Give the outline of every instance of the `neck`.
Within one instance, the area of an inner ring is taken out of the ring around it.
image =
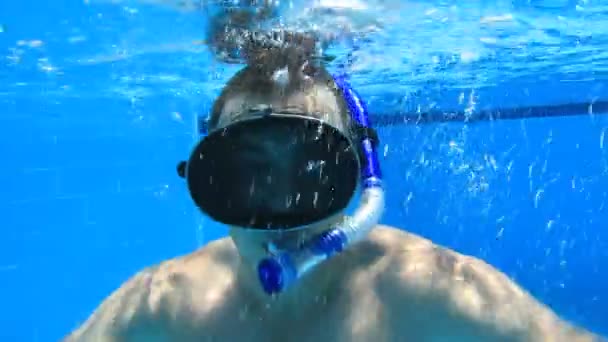
[[[230,227],[230,235],[235,244],[240,256],[239,275],[241,285],[254,295],[255,299],[261,302],[267,307],[272,306],[276,309],[292,307],[296,305],[302,310],[302,306],[326,301],[326,297],[331,290],[332,281],[336,279],[336,269],[325,264],[321,265],[307,274],[295,284],[286,289],[283,293],[271,297],[262,291],[257,274],[257,265],[263,258],[267,257],[269,252],[267,248],[271,243],[280,249],[293,249],[320,233],[329,229],[343,219],[344,215],[337,215],[331,218],[300,229],[285,232],[275,231],[255,231],[234,227]]]

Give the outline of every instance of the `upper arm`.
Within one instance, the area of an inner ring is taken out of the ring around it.
[[[151,319],[152,315],[152,309],[149,304],[150,290],[150,283],[154,274],[153,270],[149,269],[140,272],[131,278],[104,300],[101,304],[84,323],[65,338],[64,342],[96,341],[97,342],[115,342],[122,341],[126,333],[137,325],[142,324]]]

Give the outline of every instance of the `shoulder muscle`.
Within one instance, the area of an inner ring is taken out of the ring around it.
[[[151,316],[153,309],[149,306],[150,290],[156,268],[148,268],[138,273],[126,282],[102,302],[101,304],[85,322],[64,339],[64,342],[97,341],[102,342],[110,342],[121,341],[124,334],[128,330],[135,324]]]
[[[536,341],[595,341],[592,335],[576,328],[560,318],[549,308],[537,300],[503,273],[482,260],[459,253],[433,244],[428,240],[405,232],[402,238],[393,240],[409,241],[410,248],[407,243],[396,244],[401,247],[393,246],[391,254],[393,259],[391,270],[392,278],[396,277],[400,287],[411,296],[423,298],[422,303],[447,314],[448,319],[458,326],[471,328],[484,336],[492,336],[497,340]]]
[[[184,333],[180,327],[187,326],[194,321],[201,324],[212,309],[222,305],[223,296],[209,296],[208,293],[220,293],[232,280],[231,266],[227,264],[235,259],[234,249],[227,239],[211,242],[205,247],[193,253],[165,261],[158,265],[141,271],[126,282],[106,299],[84,324],[67,337],[64,342],[96,341],[101,342],[148,341],[167,340],[168,335]],[[212,277],[224,280],[210,282],[206,280]]]

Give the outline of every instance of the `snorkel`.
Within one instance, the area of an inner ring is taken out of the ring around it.
[[[296,113],[276,112],[270,107],[263,109],[250,109],[238,115],[217,111],[210,121],[214,131],[200,133],[206,136],[195,148],[187,162],[179,163],[178,173],[187,180],[191,195],[199,207],[213,218],[224,223],[242,227],[253,226],[258,229],[275,229],[258,220],[260,216],[273,219],[281,216],[276,212],[269,212],[267,202],[252,202],[248,198],[262,193],[259,180],[284,177],[285,172],[274,173],[271,166],[256,167],[234,166],[241,161],[235,156],[243,152],[243,164],[249,157],[246,153],[249,145],[236,145],[232,142],[258,130],[277,128],[272,132],[291,132],[289,138],[311,152],[290,155],[295,165],[304,165],[315,160],[326,164],[317,174],[311,171],[311,176],[293,173],[296,181],[313,185],[299,187],[315,194],[314,201],[298,192],[293,207],[300,205],[301,213],[318,214],[314,219],[318,221],[345,207],[348,199],[359,188],[361,193],[359,206],[351,216],[347,216],[327,230],[311,238],[298,247],[283,249],[279,243],[271,242],[267,246],[268,255],[257,264],[257,271],[261,287],[269,296],[282,292],[316,267],[365,237],[381,218],[385,204],[382,176],[377,154],[377,135],[370,125],[368,110],[360,97],[348,83],[345,74],[329,76],[324,86],[334,89],[342,101],[344,110],[333,114],[335,121],[321,119],[310,113],[303,116]],[[219,39],[214,49],[215,53],[227,62],[242,61],[245,57],[248,44],[261,48],[268,46],[281,48],[300,38],[275,32],[257,34],[245,27],[236,27],[220,17],[211,35]],[[234,14],[234,8],[253,17],[260,11],[253,6],[244,6],[244,1],[232,1],[231,11],[222,8],[211,15],[227,18]],[[293,228],[303,214],[293,214],[289,220],[276,225]],[[347,122],[355,129],[355,134],[340,132],[341,123]],[[255,135],[256,139],[246,140],[252,142],[262,139],[280,140],[275,134],[271,136]],[[216,125],[220,116],[230,123],[230,128]],[[249,193],[238,192],[240,188],[249,188],[250,183],[253,190]],[[243,217],[243,212],[250,212],[252,217]],[[317,191],[319,199],[323,204],[317,204]],[[320,183],[319,179],[330,179]]]
[[[342,92],[350,113],[355,121],[359,124],[362,132],[360,142],[364,158],[361,162],[361,182],[362,192],[359,206],[352,217],[346,217],[339,223],[325,232],[319,234],[303,244],[300,248],[291,250],[277,250],[273,248],[268,249],[271,255],[258,263],[258,274],[260,282],[265,292],[270,295],[280,293],[304,275],[326,260],[365,237],[378,222],[383,214],[385,205],[384,192],[382,185],[382,176],[378,159],[376,146],[377,140],[370,126],[369,114],[365,105],[357,93],[350,86],[344,74],[334,77],[337,86]]]
[[[381,171],[377,154],[378,137],[371,127],[367,108],[357,93],[351,88],[344,75],[333,76],[334,83],[345,104],[355,131],[350,150],[334,150],[338,144],[325,141],[313,146],[326,146],[320,150],[310,150],[314,154],[300,155],[300,162],[318,160],[313,151],[333,150],[330,154],[320,154],[320,160],[327,161],[326,168],[331,166],[334,156],[342,155],[333,172],[328,169],[334,180],[353,177],[352,189],[349,180],[344,184],[354,192],[340,190],[339,184],[323,189],[313,185],[315,191],[330,191],[317,197],[333,203],[341,203],[313,219],[309,224],[328,218],[346,205],[345,196],[350,197],[359,187],[361,194],[358,207],[352,216],[345,216],[330,228],[312,237],[297,247],[282,248],[280,242],[272,241],[265,246],[268,255],[257,264],[257,271],[260,284],[264,292],[269,295],[279,294],[323,262],[364,238],[380,219],[384,211],[385,203]],[[233,158],[239,152],[232,147],[235,140],[247,133],[241,128],[268,127],[273,125],[273,120],[297,121],[316,132],[320,128],[327,133],[333,131],[321,121],[309,123],[302,118],[269,113],[264,116],[234,123],[232,128],[219,128],[209,133],[202,124],[199,129],[203,138],[195,148],[188,162],[179,162],[178,174],[187,180],[190,193],[199,208],[218,221],[245,229],[249,225],[238,214],[246,210],[254,217],[262,208],[258,206],[251,207],[239,206],[235,199],[244,197],[242,193],[222,198],[231,189],[243,188],[234,185],[243,183],[235,180],[236,175],[230,170],[252,170],[247,164],[234,167],[239,157]],[[284,229],[298,228],[298,224],[282,222],[277,224],[275,228],[267,227],[264,221],[255,229]],[[312,133],[310,142],[317,141],[317,135]],[[260,136],[259,139],[270,139],[272,136]],[[269,134],[280,132],[272,129]],[[243,152],[247,153],[248,147],[244,147]],[[299,220],[300,213],[293,217]],[[263,169],[261,175],[267,175]],[[254,221],[249,221],[250,228]],[[264,202],[258,204],[264,207]]]

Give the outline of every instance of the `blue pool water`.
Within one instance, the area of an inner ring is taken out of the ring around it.
[[[383,3],[394,7],[380,24],[362,14],[355,28],[364,33],[356,43],[345,42],[333,50],[338,62],[348,61],[355,88],[366,98],[379,126],[383,166],[389,191],[385,223],[413,231],[459,251],[483,258],[509,275],[561,315],[589,329],[608,335],[608,125],[606,107],[608,38],[604,32],[608,9],[602,1],[547,1],[481,1],[459,6],[455,1]],[[204,35],[204,15],[169,1],[1,2],[0,9],[0,150],[2,157],[0,203],[0,267],[1,341],[55,341],[88,316],[100,301],[138,269],[187,252],[226,234],[223,228],[198,214],[175,170],[176,162],[187,156],[193,143],[196,117],[204,114],[223,84],[239,67],[215,63],[200,40]],[[568,115],[520,119],[527,113],[547,113]],[[444,112],[457,113],[458,120],[442,120]],[[510,120],[486,120],[489,112]],[[417,123],[420,112],[432,119]]]

